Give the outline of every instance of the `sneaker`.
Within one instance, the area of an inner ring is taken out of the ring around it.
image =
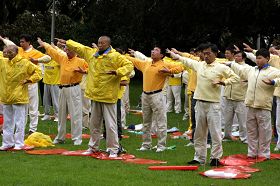
[[[65,140],[63,140],[55,139],[53,142],[53,144],[64,144],[65,142]]]
[[[127,153],[127,150],[123,148],[123,146],[121,144],[119,145],[118,154],[123,154]]]
[[[40,111],[38,115],[40,117],[45,116],[45,113],[42,113],[41,115]]]
[[[137,150],[142,151],[146,151],[151,150],[151,148],[143,147],[143,146],[139,149]]]
[[[24,147],[19,147],[17,146],[12,149],[14,150],[22,150],[23,148]]]
[[[58,117],[55,117],[54,120],[54,122],[58,122]]]
[[[209,145],[208,143],[206,146],[207,149],[210,149],[211,147],[210,143]]]
[[[156,152],[158,152],[156,153],[162,152],[166,150],[166,148],[157,148]]]
[[[8,147],[6,146],[1,146],[0,149],[0,151],[6,151],[13,148],[13,146]]]
[[[212,159],[210,163],[210,166],[221,166],[221,164],[219,160],[217,159]]]
[[[75,146],[81,145],[82,144],[82,140],[75,140],[74,143]]]
[[[276,152],[278,152],[280,149],[277,147],[275,147],[274,150]]]
[[[44,115],[44,117],[40,119],[43,121],[50,120],[51,120],[51,119],[50,115]]]
[[[81,154],[85,155],[89,155],[94,153],[99,152],[99,150],[95,150],[91,148],[88,149],[84,152]]]
[[[118,154],[111,151],[110,150],[109,158],[117,158],[118,156]]]
[[[153,150],[157,149],[157,145],[156,144],[153,148],[152,146],[152,150]]]
[[[194,143],[192,142],[190,142],[186,145],[184,146],[191,147],[189,146],[194,146]]]
[[[190,165],[201,164],[200,162],[196,160],[193,160],[188,162],[186,163]]]

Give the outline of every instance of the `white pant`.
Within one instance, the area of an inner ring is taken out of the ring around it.
[[[20,147],[24,146],[24,132],[25,128],[26,110],[26,105],[24,104],[14,104],[10,105],[4,105],[4,116],[3,135],[2,146],[5,147],[10,147],[14,146],[16,147]]]
[[[181,111],[181,85],[175,86],[170,86],[170,84],[167,88],[167,112],[172,112],[173,99],[174,101],[175,99],[174,110],[175,108],[175,113],[180,113]]]
[[[44,109],[45,115],[50,115],[50,111],[51,103],[52,103],[54,111],[55,118],[56,117],[58,117],[58,105],[59,89],[58,85],[54,85],[44,84],[44,95],[43,99]]]
[[[167,117],[166,110],[165,97],[161,92],[153,94],[149,95],[142,93],[142,100],[143,122],[143,141],[142,146],[147,148],[151,148],[152,143],[151,132],[152,122],[155,127],[156,127],[157,131],[157,135],[158,139],[157,148],[162,148],[162,149],[166,147],[167,129]]]
[[[276,97],[276,105],[277,103],[276,110],[276,128],[278,136],[278,139],[276,147],[280,149],[280,97]]]
[[[66,130],[67,115],[70,114],[71,120],[71,132],[72,140],[76,142],[77,143],[81,143],[82,141],[82,105],[81,94],[81,90],[79,85],[76,85],[76,86],[64,88],[60,89],[59,102],[58,123],[58,133],[55,139],[56,140],[65,140]]]
[[[91,112],[92,112],[89,125],[91,136],[91,138],[88,144],[90,148],[94,150],[98,150],[99,149],[100,139],[102,132],[103,119],[105,120],[106,132],[106,144],[107,150],[112,151],[110,152],[118,153],[119,145],[118,133],[117,124],[117,106],[115,102],[115,104],[96,102],[97,101],[92,101],[91,106]]]
[[[129,112],[130,108],[129,92],[129,86],[128,84],[125,88],[125,91],[121,100],[121,119],[122,127],[126,126],[126,114]]]
[[[231,137],[232,127],[234,119],[235,114],[236,115],[238,120],[239,126],[239,136],[241,141],[246,141],[247,139],[246,121],[247,115],[247,109],[244,102],[242,101],[235,101],[227,99],[225,99],[224,118],[225,122],[225,126],[224,130],[225,134],[224,133],[225,138],[229,138]]]
[[[248,156],[250,157],[254,157],[258,156],[263,157],[270,158],[270,146],[272,134],[271,121],[271,111],[262,109],[257,109],[249,107],[248,109],[247,118],[247,124],[248,152]]]
[[[86,98],[84,94],[84,91],[86,90],[81,89],[82,105],[82,112],[83,116],[82,123],[83,127],[89,128],[89,118],[91,106],[91,102],[90,99]]]
[[[37,131],[38,119],[38,106],[39,102],[38,89],[38,83],[36,83],[28,85],[29,103],[27,107],[28,108],[30,121],[29,130],[30,131],[34,132]],[[27,122],[27,119],[26,120]]]
[[[185,94],[184,109],[185,113],[184,116],[187,117],[189,116],[189,100],[187,92],[187,84],[185,84],[185,89],[184,93],[185,91],[184,95]]]
[[[0,115],[3,115],[3,104],[0,104]]]
[[[220,159],[223,153],[222,142],[221,127],[220,120],[221,114],[220,107],[220,103],[214,103],[201,101],[197,100],[195,108],[196,126],[195,132],[194,135],[194,145],[195,151],[194,160],[198,160],[201,164],[206,162],[207,154],[207,146],[206,148],[207,143],[208,129],[209,129],[211,137],[212,142],[212,146],[210,159]]]

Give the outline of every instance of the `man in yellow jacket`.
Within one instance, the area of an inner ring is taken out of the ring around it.
[[[38,37],[38,42],[41,46],[45,48],[47,52],[60,66],[60,86],[59,84],[60,92],[59,98],[58,125],[58,133],[56,137],[53,142],[55,144],[64,143],[65,139],[66,131],[66,124],[68,111],[71,117],[71,137],[74,145],[81,145],[82,141],[82,107],[80,83],[82,79],[83,74],[87,72],[88,65],[86,61],[76,56],[75,52],[66,48],[64,53],[54,48],[49,44],[44,42]]]
[[[28,60],[21,57],[18,53],[18,49],[15,45],[5,47],[3,54],[4,54],[4,58],[0,56],[0,71],[1,69],[0,78],[0,102],[4,104],[4,118],[3,136],[2,145],[0,148],[0,150],[7,150],[13,147],[16,150],[21,150],[24,146],[24,136],[25,124],[26,106],[29,102],[28,95],[28,84],[35,83],[41,79],[41,71],[39,67],[33,64]]]
[[[99,150],[100,137],[102,124],[104,118],[106,129],[106,142],[107,150],[110,154],[109,157],[117,157],[119,149],[119,143],[117,131],[117,113],[116,103],[118,99],[118,94],[120,90],[120,81],[123,76],[128,76],[133,69],[132,63],[114,49],[112,49],[110,36],[101,36],[98,40],[98,49],[88,47],[71,40],[67,41],[61,40],[59,41],[67,44],[66,45],[70,50],[74,51],[89,63],[89,68],[85,93],[85,96],[92,100],[91,110],[92,114],[90,120],[89,129],[90,127],[91,138],[89,142],[89,148],[87,152],[89,154]]]
[[[20,37],[20,47],[18,47],[18,53],[24,58],[29,60],[36,65],[38,65],[38,63],[46,63],[50,61],[51,60],[50,56],[46,55],[35,49],[33,47],[31,44],[31,36],[27,34],[22,34]],[[39,110],[38,112],[39,103],[38,88],[38,84],[37,82],[28,85],[29,105],[28,103],[27,108],[29,113],[30,121],[29,130],[29,134],[33,133],[33,132],[37,131],[38,120]],[[2,38],[0,35],[0,40],[2,40],[6,46],[13,45],[17,45],[14,43],[6,38]]]

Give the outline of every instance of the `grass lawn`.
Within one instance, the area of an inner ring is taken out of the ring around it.
[[[273,186],[280,185],[279,180],[279,173],[280,161],[274,160],[258,163],[253,166],[261,169],[261,172],[253,173],[251,178],[244,180],[232,180],[212,179],[200,176],[198,172],[210,169],[210,166],[201,166],[198,171],[152,171],[147,169],[148,165],[142,165],[126,164],[120,161],[109,161],[99,160],[89,157],[75,157],[56,155],[29,155],[22,152],[0,152],[0,185],[91,185],[179,185],[202,186],[236,186],[240,185],[249,186],[257,186],[255,185],[265,186],[269,185]],[[195,150],[191,147],[183,146],[189,142],[184,139],[174,139],[168,138],[168,146],[176,145],[176,149],[166,151],[161,153],[149,152],[140,152],[136,150],[141,145],[141,139],[138,135],[129,133],[125,130],[125,134],[130,136],[130,138],[121,140],[122,145],[132,154],[139,158],[145,158],[168,161],[167,165],[186,165],[186,162],[192,160]],[[247,146],[239,142],[223,142],[224,155],[239,154],[239,153],[246,154],[247,150]],[[183,114],[177,115],[172,113],[168,115],[168,124],[169,128],[174,127],[180,128],[181,131],[185,131],[187,127],[187,123],[182,121]],[[50,121],[39,121],[38,131],[47,134],[56,134],[57,130],[57,123]],[[138,103],[139,96],[141,92],[142,87],[134,83],[138,80],[132,80],[132,84],[130,88],[131,105],[135,107]],[[63,148],[71,150],[77,149],[87,149],[88,139],[84,139],[81,146],[73,146],[71,140],[67,140],[65,145],[56,145],[56,148]],[[136,124],[141,123],[141,119],[137,116],[129,114],[127,118],[127,124]],[[103,150],[105,146],[104,139],[101,142]],[[271,150],[276,146],[273,143]],[[155,145],[157,140],[153,140]],[[89,134],[89,131],[84,132]]]

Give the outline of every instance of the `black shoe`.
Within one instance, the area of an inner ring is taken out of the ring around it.
[[[188,162],[186,163],[192,165],[197,164],[202,164],[200,162],[196,160],[193,160]]]
[[[210,166],[221,166],[221,164],[219,160],[217,159],[212,159],[210,163]]]

